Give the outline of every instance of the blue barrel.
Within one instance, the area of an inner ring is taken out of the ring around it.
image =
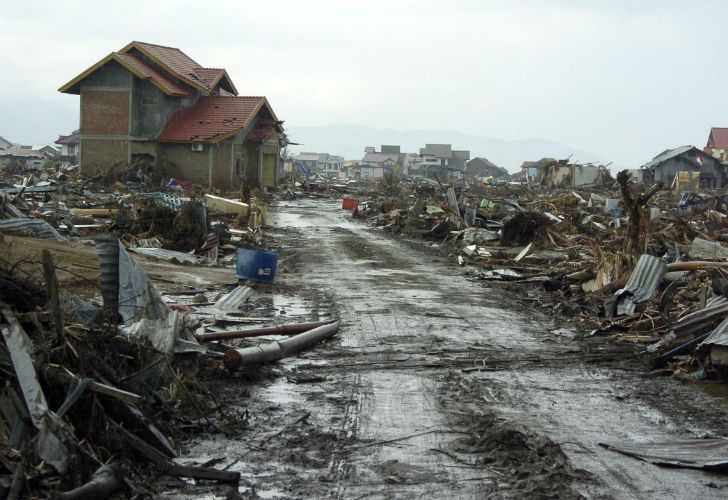
[[[271,252],[261,251],[241,248],[237,250],[236,261],[236,277],[243,279],[260,282],[273,282],[277,267],[278,254]]]

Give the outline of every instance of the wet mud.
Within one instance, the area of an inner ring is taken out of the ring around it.
[[[723,498],[728,490],[725,476],[696,470],[662,468],[605,450],[599,442],[664,440],[726,434],[725,392],[696,390],[694,385],[671,379],[646,376],[638,354],[604,339],[582,339],[577,326],[556,322],[540,312],[536,302],[490,283],[486,288],[448,257],[421,243],[396,240],[351,218],[335,201],[304,200],[282,203],[271,210],[270,237],[280,253],[278,285],[256,292],[271,313],[292,321],[342,317],[342,330],[336,338],[294,358],[212,382],[217,398],[226,402],[237,423],[224,432],[203,433],[183,444],[185,456],[196,463],[218,462],[218,466],[242,472],[244,482],[234,491],[216,485],[181,483],[170,485],[168,498],[691,498]]]

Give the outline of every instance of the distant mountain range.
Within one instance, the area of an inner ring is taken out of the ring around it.
[[[326,126],[287,126],[286,130],[290,141],[301,144],[289,146],[291,150],[297,152],[323,152],[343,156],[347,159],[361,159],[367,146],[375,146],[379,152],[381,144],[401,146],[402,152],[416,152],[427,143],[439,143],[452,144],[453,149],[471,151],[471,157],[484,157],[514,173],[519,168],[523,161],[540,159],[546,157],[561,159],[571,156],[571,160],[583,163],[604,161],[598,155],[547,139],[535,138],[513,141],[472,135],[450,130],[440,131],[380,129],[356,125],[328,125]]]

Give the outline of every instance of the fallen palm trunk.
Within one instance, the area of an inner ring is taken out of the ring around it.
[[[231,371],[239,369],[244,366],[259,364],[274,361],[299,352],[308,347],[333,336],[339,331],[340,319],[334,322],[314,328],[285,340],[273,342],[260,346],[229,350],[225,353],[224,360],[225,367]]]
[[[58,500],[91,500],[107,498],[117,490],[120,486],[116,468],[112,465],[103,465],[94,473],[89,481],[83,485],[70,491],[59,494],[56,498]]]
[[[337,321],[336,319],[326,321],[292,324],[261,328],[207,333],[195,334],[196,339],[201,342],[233,339],[271,335],[294,335],[302,333],[312,329],[331,324]]]

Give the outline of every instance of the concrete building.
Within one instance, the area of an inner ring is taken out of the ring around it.
[[[55,142],[55,144],[59,145],[61,149],[59,159],[61,167],[65,168],[69,166],[78,165],[80,149],[80,130],[77,130],[66,136],[61,135]]]
[[[470,158],[470,152],[463,150],[453,150],[451,144],[426,144],[424,148],[420,148],[420,155],[423,160],[422,165],[426,168],[423,172],[423,176],[430,177],[438,176],[438,178],[450,178],[448,177],[462,178],[465,172],[466,167],[466,163]]]
[[[129,164],[140,158],[151,158],[155,165],[168,170],[177,169],[183,179],[209,186],[224,187],[237,186],[244,180],[252,186],[272,187],[277,184],[281,142],[286,141],[282,125],[265,97],[240,97],[225,69],[205,68],[178,49],[140,42],[132,42],[119,51],[111,53],[61,87],[59,92],[80,95],[80,174],[87,177],[118,164]]]
[[[320,155],[319,153],[307,152],[303,152],[299,154],[294,156],[293,158],[297,165],[299,170],[305,170],[305,173],[312,174],[317,172]]]
[[[338,178],[343,176],[342,167],[344,160],[342,156],[331,155],[327,153],[322,153],[319,157],[317,168],[319,172],[328,177]]]
[[[664,151],[642,166],[644,180],[649,183],[661,181],[668,186],[672,184],[678,172],[700,172],[700,186],[706,188],[723,188],[726,184],[726,165],[713,156],[693,146],[688,145]]]
[[[375,166],[362,164],[360,167],[360,178],[363,180],[370,180],[375,179],[382,178],[384,174],[384,168],[381,166]]]

